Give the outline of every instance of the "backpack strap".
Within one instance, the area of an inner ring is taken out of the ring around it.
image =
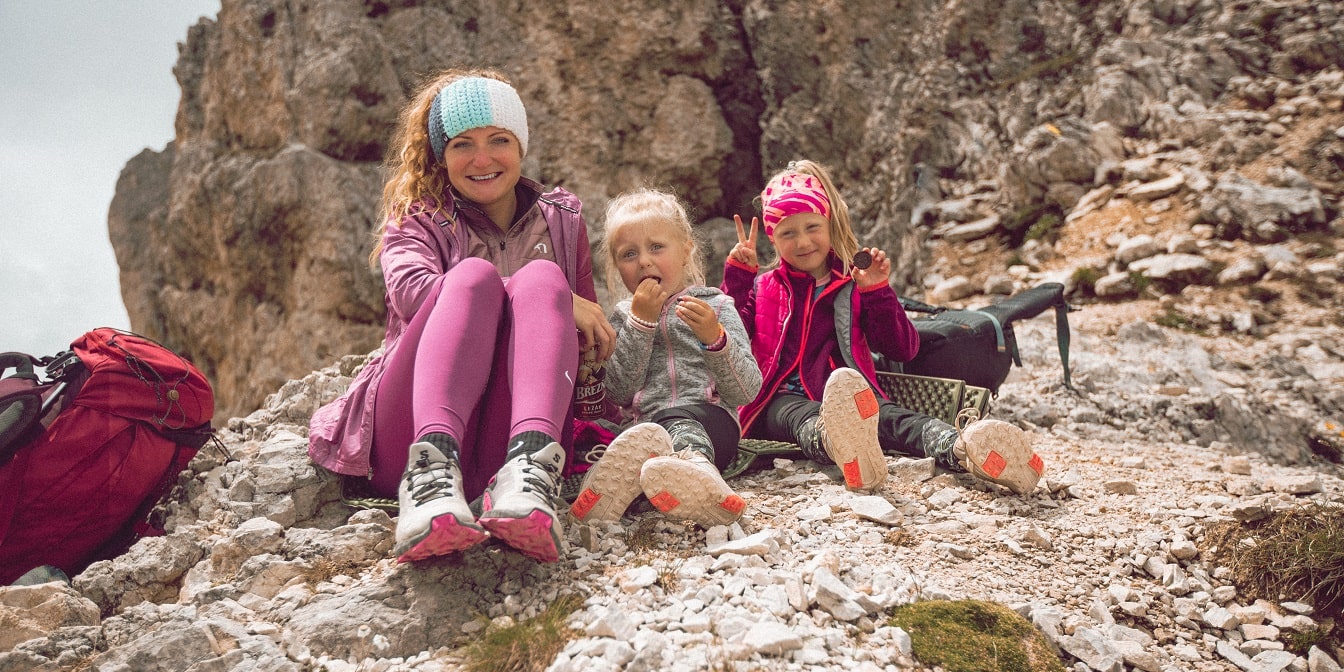
[[[1057,341],[1063,368],[1064,384],[1067,389],[1074,390],[1071,381],[1068,353],[1070,341],[1070,328],[1068,322],[1067,313],[1072,309],[1067,302],[1061,301],[1055,305]]]
[[[966,311],[983,315],[989,319],[995,330],[996,338],[996,350],[1000,353],[1008,351],[1003,328],[1001,323],[998,317],[991,313],[983,310],[968,310]],[[1011,353],[1015,365],[1022,367],[1016,343],[1014,338]]]

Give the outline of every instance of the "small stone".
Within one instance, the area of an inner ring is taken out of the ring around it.
[[[1104,487],[1105,491],[1112,494],[1127,495],[1138,495],[1138,489],[1137,484],[1132,481],[1126,480],[1116,480],[1105,482]]]
[[[1230,474],[1245,475],[1251,475],[1252,469],[1250,461],[1247,456],[1229,456],[1223,460],[1222,465],[1223,471]]]

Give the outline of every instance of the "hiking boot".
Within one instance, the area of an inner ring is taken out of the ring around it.
[[[854,490],[872,490],[881,485],[888,477],[887,464],[878,440],[878,402],[872,389],[862,374],[850,368],[839,368],[832,372],[825,386],[817,429],[827,454],[841,468],[847,488]]]
[[[694,450],[685,450],[670,456],[653,457],[644,462],[639,478],[639,484],[651,503],[668,517],[680,520],[691,520],[706,528],[718,525],[729,525],[738,520],[746,506],[745,501],[728,486],[715,465],[703,454]]]
[[[487,536],[485,530],[477,524],[463,495],[461,470],[456,459],[449,460],[432,443],[422,442],[410,446],[410,461],[399,486],[399,512],[396,525],[394,553],[398,562],[411,562],[464,549],[483,541]]]
[[[559,484],[565,459],[564,448],[558,443],[553,442],[535,453],[521,455],[507,461],[487,485],[482,501],[483,514],[477,519],[490,533],[526,555],[542,562],[556,562],[563,544],[561,526],[556,511],[557,503],[564,505],[559,498]]]
[[[1026,432],[1013,424],[991,419],[980,419],[976,409],[963,409],[956,418],[958,437],[953,449],[954,454],[964,468],[975,477],[1005,486],[1018,495],[1033,491],[1044,472],[1043,460],[1034,452]]]
[[[633,500],[641,493],[640,470],[647,459],[672,453],[672,440],[666,429],[655,423],[641,423],[626,430],[616,437],[606,449],[600,460],[585,473],[580,491],[571,508],[571,514],[580,521],[614,521],[619,519]]]

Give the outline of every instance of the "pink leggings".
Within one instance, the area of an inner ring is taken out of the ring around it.
[[[446,433],[458,441],[467,499],[475,499],[504,462],[509,437],[524,431],[538,431],[561,440],[570,409],[579,354],[571,291],[561,268],[553,263],[539,260],[527,264],[505,281],[492,264],[479,258],[466,258],[444,275],[436,284],[390,353],[376,393],[373,448],[371,459],[373,488],[385,496],[394,497],[408,458],[408,447],[414,440],[430,432]]]

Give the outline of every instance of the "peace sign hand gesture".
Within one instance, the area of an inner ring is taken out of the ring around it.
[[[758,233],[759,218],[753,217],[751,221],[750,235],[748,235],[740,215],[733,215],[736,226],[738,242],[732,249],[728,256],[741,264],[754,268],[758,266],[756,248]]]

